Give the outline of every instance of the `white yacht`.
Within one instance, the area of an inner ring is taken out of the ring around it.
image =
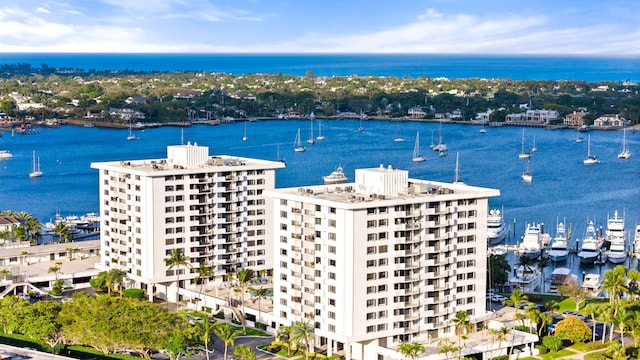
[[[0,150],[0,160],[3,159],[8,159],[13,157],[13,156],[10,151],[6,150]]]
[[[633,247],[633,256],[636,257],[640,257],[640,225],[636,225],[634,238]]]
[[[531,259],[536,259],[540,257],[542,244],[541,241],[541,228],[540,224],[532,223],[527,224],[526,230],[521,242],[518,247],[519,256],[524,256]]]
[[[552,241],[550,251],[549,249],[548,255],[550,260],[555,262],[559,262],[567,260],[569,252],[568,247],[568,243],[566,234],[565,223],[563,222],[558,222],[556,229],[556,234]]]
[[[323,176],[324,185],[325,184],[337,184],[347,182],[348,179],[344,173],[342,167],[336,167],[338,168],[334,171],[329,174],[331,175]]]
[[[600,289],[601,285],[601,276],[596,273],[590,273],[585,275],[581,287],[589,292],[592,297],[595,297],[599,295],[601,291]]]
[[[624,225],[624,218],[619,217],[618,211],[616,210],[613,217],[609,217],[607,222],[606,241],[609,245],[609,248],[607,252],[607,258],[610,263],[617,264],[623,263],[626,260],[627,256]]]
[[[591,153],[590,148],[591,150],[590,143],[590,134],[588,137],[588,147],[587,158],[583,160],[583,163],[586,165],[590,165],[599,163],[599,160],[593,155]]]
[[[601,250],[604,240],[604,238],[598,236],[595,225],[593,221],[589,221],[587,227],[585,238],[583,239],[580,251],[578,252],[578,256],[582,264],[594,264],[601,256]]]
[[[532,293],[536,291],[540,285],[541,273],[537,268],[529,266],[519,266],[514,269],[513,276],[509,280],[509,284],[514,288],[520,289],[523,293]]]
[[[491,245],[495,245],[501,242],[505,239],[506,235],[506,227],[503,216],[500,210],[496,209],[491,209],[488,216],[487,221],[487,231],[488,243]]]
[[[627,145],[626,136],[626,128],[624,128],[623,131],[623,141],[622,148],[621,152],[617,155],[618,159],[628,159],[631,155],[631,153]]]

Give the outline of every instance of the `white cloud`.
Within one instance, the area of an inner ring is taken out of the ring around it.
[[[48,9],[40,7],[39,7],[35,10],[38,12],[48,14],[51,12]]]

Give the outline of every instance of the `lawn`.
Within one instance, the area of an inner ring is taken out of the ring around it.
[[[552,352],[542,355],[543,360],[550,360],[555,359],[561,357],[568,356],[576,354],[576,353],[570,350],[566,349],[562,349],[556,352]]]

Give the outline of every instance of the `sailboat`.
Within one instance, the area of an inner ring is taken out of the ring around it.
[[[247,121],[245,121],[244,124],[244,134],[242,139],[243,141],[247,141],[246,127]]]
[[[590,135],[588,135],[588,149],[587,158],[583,160],[583,162],[585,165],[589,165],[599,163],[599,161],[595,156],[591,155],[590,148]]]
[[[626,135],[626,129],[627,128],[623,129],[623,138],[622,151],[617,155],[618,159],[628,159],[631,155],[631,154],[627,146]]]
[[[433,149],[436,145],[434,143],[434,132],[432,129],[431,134],[431,144],[429,146],[430,149]]]
[[[531,161],[529,158],[527,165],[527,167],[525,171],[521,176],[523,181],[526,183],[531,183],[532,181],[531,165]]]
[[[308,140],[307,139],[307,143],[312,144],[316,143],[315,142],[315,140],[313,130],[313,121],[314,123],[313,116],[310,121],[310,136]]]
[[[459,184],[463,185],[465,183],[459,179],[459,154],[460,153],[456,152],[456,160],[455,171],[454,180],[454,184]]]
[[[295,137],[294,144],[294,151],[297,152],[302,152],[306,151],[306,148],[302,145],[300,137],[300,127],[297,132],[296,139]]]
[[[482,134],[485,134],[486,133],[485,122],[486,121],[483,121],[482,126],[479,132]]]
[[[32,172],[30,172],[29,177],[32,178],[39,177],[43,175],[43,173],[40,168],[40,159],[38,156],[36,161],[36,154],[34,149],[33,153],[32,166]]]
[[[522,129],[522,133],[521,148],[521,152],[518,157],[520,158],[518,159],[523,159],[530,158],[531,154],[529,152],[525,152],[525,146],[524,129]]]
[[[394,142],[404,142],[405,140],[404,138],[398,135],[394,138]],[[397,125],[396,129],[396,133],[399,132],[398,127]]]
[[[127,140],[135,140],[138,138],[133,134],[132,127],[132,123],[130,118],[129,123],[129,137],[128,135]]]
[[[439,156],[443,156],[446,155],[447,147],[447,145],[442,142],[442,122],[440,122],[439,131],[438,144],[433,147],[432,149],[439,152]]]
[[[360,132],[362,132],[364,130],[363,123],[363,119],[361,115],[360,120],[360,124],[357,130]]]
[[[580,137],[580,132],[578,128],[576,138],[576,143],[581,143],[585,140],[584,139],[581,135]]]
[[[325,136],[322,135],[321,130],[321,121],[319,121],[318,126],[318,136],[316,138],[317,141],[320,141],[325,139]]]
[[[416,137],[413,153],[412,161],[415,162],[420,162],[425,161],[425,157],[424,156],[420,154],[419,137],[419,132],[417,132]]]
[[[276,157],[276,161],[287,164],[285,160],[281,158],[280,151],[280,144],[277,144],[277,150]]]

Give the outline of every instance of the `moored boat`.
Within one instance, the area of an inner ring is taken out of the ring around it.
[[[6,150],[0,150],[0,160],[3,159],[8,159],[13,157],[13,156],[10,151]]]
[[[601,285],[601,278],[600,274],[594,273],[590,273],[585,275],[581,287],[589,292],[592,297],[595,297],[599,295],[601,291],[600,289]]]
[[[513,276],[509,280],[509,284],[515,289],[520,289],[522,292],[529,293],[535,292],[539,287],[540,283],[541,273],[537,268],[529,266],[517,266],[513,272]]]
[[[602,257],[602,253],[601,249],[604,242],[604,238],[598,236],[596,230],[595,225],[593,221],[589,221],[587,227],[586,233],[581,246],[578,256],[582,264],[593,264]]]
[[[541,254],[541,250],[542,246],[541,242],[542,232],[540,224],[533,223],[529,223],[526,228],[525,233],[520,244],[519,243],[518,250],[519,256],[523,256],[534,260],[539,258]]]
[[[346,176],[343,171],[343,168],[339,166],[338,168],[329,174],[331,175],[323,176],[324,185],[325,184],[337,184],[347,182],[348,178]]]
[[[634,238],[633,247],[633,256],[635,257],[639,257],[640,255],[640,225],[636,225]]]
[[[617,209],[614,213],[613,217],[609,217],[607,223],[606,238],[609,248],[607,252],[607,259],[610,263],[617,264],[623,263],[627,257],[626,243],[625,241],[624,218],[619,216]]]
[[[491,209],[487,218],[487,233],[488,243],[491,245],[495,245],[501,242],[505,239],[506,235],[506,227],[503,216],[500,210],[496,209]]]
[[[556,234],[552,241],[550,251],[549,249],[548,255],[550,260],[555,262],[559,262],[567,260],[569,252],[568,247],[568,243],[566,234],[565,223],[563,222],[558,222],[556,229]]]

